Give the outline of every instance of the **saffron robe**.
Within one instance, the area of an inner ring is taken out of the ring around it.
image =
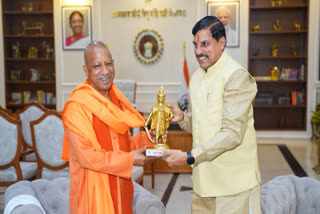
[[[78,86],[72,93],[63,111],[63,121],[65,128],[64,144],[62,158],[64,160],[69,161],[71,186],[70,187],[70,213],[86,213],[90,214],[121,213],[132,213],[132,207],[131,202],[133,194],[131,179],[131,172],[134,160],[134,155],[132,151],[145,145],[151,145],[144,132],[139,132],[134,139],[128,132],[128,127],[141,127],[144,123],[143,117],[133,108],[129,102],[113,83],[109,91],[113,102],[104,97],[91,86],[87,80],[82,85]],[[129,188],[129,194],[126,198],[122,191],[128,191],[127,189],[123,190],[122,186]]]

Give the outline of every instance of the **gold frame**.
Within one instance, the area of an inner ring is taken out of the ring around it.
[[[158,61],[160,58],[163,52],[163,41],[160,34],[156,31],[151,29],[143,29],[136,35],[133,46],[134,52],[137,58],[141,63],[146,64],[152,64]]]

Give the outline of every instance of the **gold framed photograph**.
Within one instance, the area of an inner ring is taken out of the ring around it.
[[[133,49],[136,56],[139,61],[145,64],[152,64],[158,61],[160,58],[163,52],[163,41],[160,34],[156,31],[151,29],[142,29],[136,36],[134,41],[134,45]]]
[[[231,1],[218,1],[212,0],[207,3],[207,14],[210,15],[215,16],[224,24],[227,42],[225,47],[239,47],[240,39],[240,2],[239,0]]]
[[[85,49],[87,45],[91,42],[91,34],[92,36],[91,29],[91,6],[62,6],[62,27],[63,45],[63,49],[66,50]]]

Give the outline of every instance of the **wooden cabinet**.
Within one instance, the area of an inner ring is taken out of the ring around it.
[[[308,31],[308,24],[309,0],[249,0],[249,60],[248,58],[249,71],[256,79],[258,87],[258,92],[254,106],[255,126],[257,130],[306,130],[306,110],[307,96]],[[274,75],[271,81],[271,74],[272,70],[275,66],[279,69],[278,73],[273,70]]]
[[[53,0],[2,0],[3,32],[5,71],[5,82],[6,104],[7,108],[14,111],[22,107],[27,103],[35,101],[40,103],[49,108],[56,109],[55,95],[56,97],[55,70],[54,37],[53,10]]]
[[[170,149],[174,149],[181,150],[186,152],[191,149],[192,149],[192,134],[184,131],[168,131],[167,143],[170,148]],[[173,168],[169,167],[166,162],[159,158],[160,159],[156,159],[153,163],[153,168],[155,173],[190,173],[192,172],[192,168],[186,163],[185,165]],[[147,165],[144,168],[146,174],[150,174],[151,172],[152,165],[151,163]]]

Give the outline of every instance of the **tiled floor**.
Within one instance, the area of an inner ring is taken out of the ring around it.
[[[264,183],[279,175],[285,175],[299,173],[305,173],[310,177],[320,180],[320,175],[314,172],[313,168],[317,161],[316,145],[309,142],[309,140],[300,140],[268,139],[258,139],[259,146],[258,149],[262,183]],[[191,174],[156,174],[155,181],[155,189],[151,188],[151,175],[145,175],[144,180],[144,187],[161,199],[166,205],[166,214],[186,214],[191,213],[191,200],[192,190],[188,187],[192,187]],[[3,193],[6,189],[0,186],[0,213],[3,213]],[[286,145],[287,151],[285,156],[278,145]],[[292,154],[293,160],[288,157],[288,153]],[[173,189],[169,188],[168,187],[170,183]]]
[[[293,155],[297,162],[302,168],[302,170],[310,177],[320,180],[320,175],[314,172],[313,168],[317,161],[316,145],[309,142],[309,140],[299,140],[267,139],[258,139],[259,148],[258,146],[259,161],[262,180],[262,184],[263,184],[275,177],[281,175],[295,174],[297,170],[295,165],[290,166],[286,158],[280,150],[278,144],[287,146],[289,152]],[[192,187],[191,174],[179,174],[166,206],[166,214],[186,214],[191,213],[191,199],[192,191],[180,191],[181,187]],[[157,174],[155,180],[155,189],[151,188],[151,175],[145,175],[144,182],[144,187],[157,196],[162,199],[168,185],[173,175],[171,174]]]

